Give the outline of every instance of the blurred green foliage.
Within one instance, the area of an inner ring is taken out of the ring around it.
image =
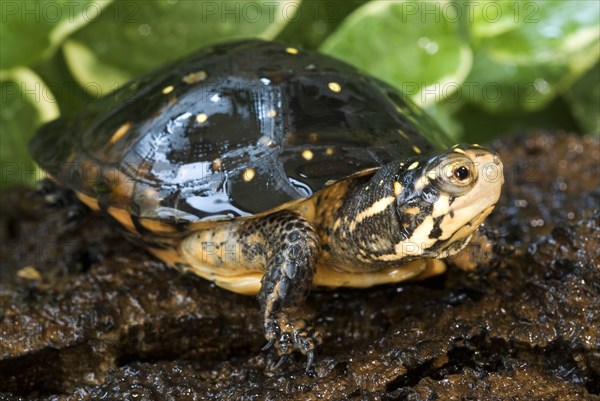
[[[35,166],[28,155],[27,142],[40,124],[61,115],[71,114],[123,84],[130,78],[206,45],[234,39],[255,37],[286,42],[294,46],[319,50],[347,61],[405,91],[430,112],[456,141],[483,142],[500,134],[532,128],[557,128],[592,134],[600,133],[600,2],[588,0],[493,1],[275,0],[248,1],[106,0],[19,1],[3,0],[0,4],[0,81],[2,92],[0,119],[0,186],[35,181]]]

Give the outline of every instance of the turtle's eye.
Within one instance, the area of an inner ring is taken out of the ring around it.
[[[461,165],[454,169],[453,174],[453,175],[457,180],[462,182],[467,180],[470,176],[470,172],[467,166]]]
[[[437,166],[434,183],[441,190],[455,196],[459,196],[468,191],[477,179],[477,171],[473,163],[468,157],[461,155],[454,155],[446,158]]]

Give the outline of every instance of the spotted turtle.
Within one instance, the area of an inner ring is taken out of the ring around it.
[[[132,81],[73,117],[59,119],[42,127],[31,142],[32,155],[57,186],[71,189],[87,207],[109,214],[123,226],[130,237],[169,265],[197,274],[226,289],[245,294],[258,294],[267,349],[272,346],[284,357],[296,350],[307,356],[309,370],[321,335],[305,320],[304,305],[311,287],[364,287],[430,276],[445,270],[441,259],[462,249],[497,202],[503,181],[502,165],[497,154],[477,145],[452,145],[443,132],[401,92],[343,62],[327,56],[273,42],[250,40],[214,45]]]

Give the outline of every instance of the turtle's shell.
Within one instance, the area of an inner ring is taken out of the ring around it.
[[[46,125],[38,132],[31,145],[34,159],[60,183],[97,200],[100,205],[121,208],[141,217],[180,222],[243,216],[264,212],[292,200],[308,197],[332,181],[395,160],[401,160],[449,143],[443,134],[404,94],[340,61],[314,52],[299,50],[279,43],[259,41],[240,41],[203,49],[175,63],[134,80],[72,118],[63,118]]]

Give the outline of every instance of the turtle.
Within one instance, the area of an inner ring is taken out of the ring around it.
[[[366,287],[431,276],[446,269],[442,259],[462,249],[498,201],[503,181],[502,164],[496,152],[475,144],[452,144],[444,132],[401,91],[333,57],[271,41],[244,40],[213,45],[133,80],[70,117],[62,117],[41,127],[29,144],[33,157],[57,188],[74,192],[78,201],[117,220],[128,238],[144,246],[156,257],[175,268],[201,276],[230,291],[258,297],[266,346],[262,350],[274,347],[281,361],[294,352],[305,354],[307,370],[313,366],[315,351],[322,341],[320,333],[309,322],[303,307],[312,288]]]

